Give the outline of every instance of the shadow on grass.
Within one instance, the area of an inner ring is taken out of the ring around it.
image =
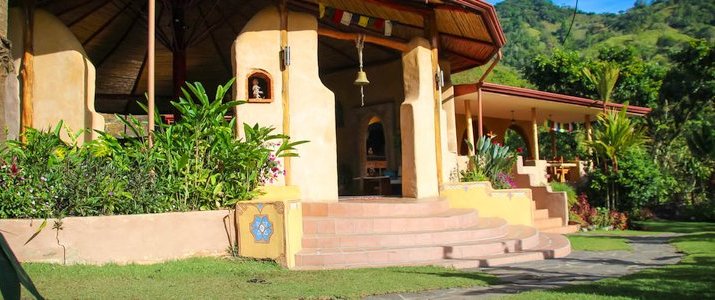
[[[686,263],[655,269],[651,269],[635,274],[613,279],[607,279],[592,284],[568,286],[554,291],[561,293],[594,294],[604,296],[612,296],[631,297],[647,299],[710,299],[715,298],[715,293],[711,286],[715,279],[715,257],[695,257],[693,263]]]
[[[472,280],[479,280],[484,282],[489,285],[493,285],[498,284],[503,282],[500,279],[494,276],[485,273],[477,272],[464,271],[460,272],[432,272],[418,271],[402,270],[401,273],[406,274],[415,274],[436,276],[446,278],[460,278]]]

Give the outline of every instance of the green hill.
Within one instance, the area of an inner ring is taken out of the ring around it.
[[[508,41],[503,50],[504,58],[489,81],[506,84],[529,87],[528,81],[524,80],[520,73],[538,54],[548,55],[556,48],[579,51],[584,57],[595,57],[600,49],[611,46],[633,47],[641,58],[666,65],[670,64],[667,57],[670,52],[678,48],[685,42],[695,39],[715,40],[715,1],[693,0],[657,0],[650,3],[640,0],[633,8],[618,14],[596,14],[579,11],[574,15],[574,8],[556,6],[550,0],[506,0],[496,5],[499,18]],[[479,68],[455,75],[455,83],[473,82],[482,72]]]

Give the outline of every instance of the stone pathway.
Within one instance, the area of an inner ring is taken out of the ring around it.
[[[527,291],[557,288],[576,283],[590,282],[611,277],[619,277],[645,269],[678,263],[683,256],[667,241],[678,234],[660,235],[627,237],[633,249],[632,251],[574,251],[565,258],[532,262],[489,268],[466,270],[471,271],[485,272],[497,276],[502,280],[502,284],[487,286],[488,287],[457,288],[410,294],[396,294],[376,296],[366,298],[377,300],[408,299],[461,299],[494,298]]]

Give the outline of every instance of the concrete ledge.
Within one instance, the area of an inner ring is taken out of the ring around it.
[[[27,262],[40,262],[78,264],[104,264],[153,263],[196,256],[217,256],[226,254],[235,230],[233,226],[233,213],[228,210],[212,211],[171,213],[136,215],[85,217],[68,217],[60,220],[48,218],[47,225],[41,233],[25,246],[24,243],[36,232],[43,221],[42,219],[8,219],[0,220],[0,229],[20,261]],[[56,224],[62,228],[58,231],[53,229]]]
[[[442,186],[441,196],[446,198],[449,202],[451,207],[456,208],[469,208],[476,209],[480,217],[497,217],[506,220],[509,225],[522,225],[533,226],[533,211],[531,194],[531,190],[527,189],[512,189],[494,190],[489,182],[467,182],[465,183],[449,183]]]

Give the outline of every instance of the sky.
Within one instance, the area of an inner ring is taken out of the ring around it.
[[[629,8],[633,7],[635,0],[578,0],[578,9],[586,12],[603,13],[608,12],[613,13],[617,13],[620,11],[624,11]],[[552,0],[552,2],[558,5],[563,6],[568,6],[572,7],[576,4],[576,0]],[[504,0],[487,0],[487,2],[495,4],[500,2]]]

